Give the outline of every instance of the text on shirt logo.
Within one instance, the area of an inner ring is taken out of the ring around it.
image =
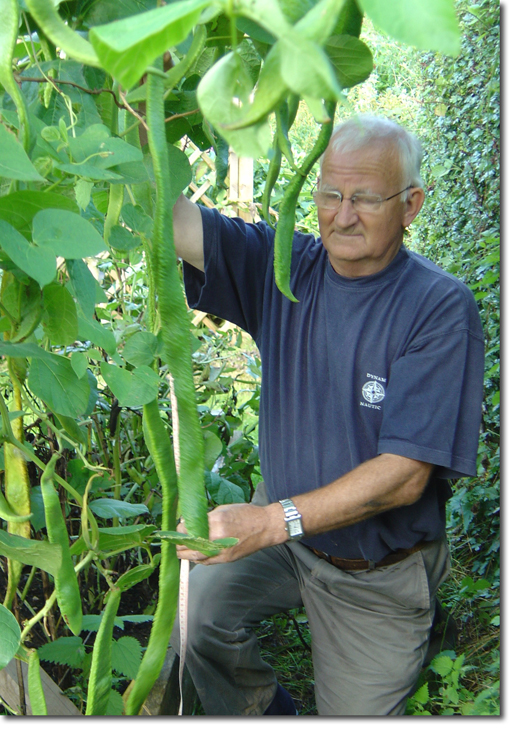
[[[381,406],[375,405],[384,399],[385,395],[385,389],[381,383],[386,383],[388,379],[368,373],[367,374],[367,378],[372,378],[372,380],[367,381],[362,388],[362,395],[367,402],[365,403],[360,401],[360,405],[363,406],[373,408],[377,410],[381,410]]]

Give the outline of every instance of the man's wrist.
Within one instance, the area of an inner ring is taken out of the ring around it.
[[[284,512],[285,529],[288,536],[288,540],[292,541],[296,541],[300,539],[304,536],[304,531],[302,523],[302,517],[291,498],[285,498],[287,499],[279,500]]]
[[[280,502],[275,502],[265,506],[267,524],[266,528],[270,545],[277,545],[287,542],[289,539],[284,520],[284,512]]]

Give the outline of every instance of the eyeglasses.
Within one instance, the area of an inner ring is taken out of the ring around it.
[[[411,185],[395,194],[384,199],[380,195],[366,194],[355,194],[349,197],[355,211],[361,213],[371,213],[379,211],[383,203],[414,187],[415,186]],[[330,210],[338,210],[343,201],[344,197],[339,191],[323,191],[313,188],[312,193],[313,200],[318,208]]]

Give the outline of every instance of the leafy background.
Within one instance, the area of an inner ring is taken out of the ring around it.
[[[158,395],[160,412],[171,435],[169,390],[151,367],[161,352],[161,340],[149,325],[147,302],[153,295],[144,262],[152,236],[152,198],[146,183],[154,178],[144,133],[139,136],[132,114],[117,107],[116,84],[100,69],[57,57],[43,34],[30,40],[24,26],[14,53],[33,132],[30,158],[21,156],[6,128],[19,128],[14,102],[6,92],[0,99],[2,162],[0,186],[1,267],[18,277],[3,277],[1,326],[6,333],[15,319],[20,359],[12,359],[18,378],[25,378],[23,357],[32,357],[23,404],[26,448],[45,464],[56,449],[62,454],[56,472],[82,496],[94,469],[103,473],[89,485],[90,508],[98,519],[100,547],[109,556],[108,568],[121,575],[139,565],[147,571],[137,585],[124,591],[113,637],[113,681],[108,714],[122,713],[122,694],[135,673],[148,636],[157,598],[158,557],[149,537],[161,521],[162,497],[157,475],[142,434],[141,405]],[[373,72],[362,54],[364,83],[344,90],[337,119],[362,110],[394,117],[418,134],[425,147],[426,204],[411,231],[409,245],[465,280],[473,290],[481,313],[487,343],[485,393],[477,479],[459,480],[446,510],[454,562],[453,575],[441,591],[442,606],[456,620],[457,640],[427,665],[409,707],[410,714],[499,714],[499,456],[499,303],[499,4],[488,0],[455,2],[462,35],[461,54],[455,58],[415,49],[391,38],[366,19],[360,37],[373,52]],[[205,481],[210,505],[249,500],[260,477],[258,456],[259,354],[247,335],[216,319],[217,332],[194,322],[190,311],[192,362],[205,449]],[[177,116],[165,126],[175,169],[182,171],[179,186],[210,181],[207,193],[220,210],[232,212],[226,186],[227,145],[198,111],[198,83],[230,44],[231,26],[223,17],[210,23],[206,46],[186,70],[185,79],[166,99],[166,114]],[[81,636],[70,636],[56,610],[34,628],[27,644],[38,648],[42,663],[81,710],[85,707],[93,646],[108,584],[103,571],[92,567],[80,574],[80,588],[86,615]],[[260,633],[263,648],[304,715],[316,713],[307,618],[300,610],[264,623]],[[59,12],[77,27],[98,26],[122,15],[154,8],[153,0],[80,0],[60,5]],[[53,589],[50,555],[47,562],[23,569],[16,607],[21,621],[39,610]],[[302,102],[289,138],[294,159],[301,162],[320,129],[311,112],[319,108]],[[47,534],[40,487],[41,465],[30,461],[31,537],[42,542]],[[80,510],[61,488],[61,502],[76,557],[84,550]],[[314,168],[299,197],[296,219],[299,229],[316,232],[315,212],[309,192],[317,174]],[[252,43],[241,42],[240,56],[246,73],[254,80],[260,64],[258,52],[269,39],[262,27]],[[185,135],[213,158],[213,170],[199,157],[190,170],[179,148]],[[285,160],[270,200],[276,212],[294,172]],[[261,203],[269,160],[257,155],[254,178],[256,210]],[[260,146],[259,135],[234,135],[229,139],[244,152]],[[8,400],[13,393],[12,372],[0,371],[2,391]],[[70,232],[83,225],[82,250],[69,249]],[[137,88],[125,97],[140,112],[145,104]],[[312,3],[282,3],[292,18]],[[58,226],[47,225],[44,209],[49,205],[58,211]],[[177,45],[175,62],[187,59],[188,43]],[[30,188],[42,176],[51,182],[44,193]],[[54,88],[40,81],[45,75],[69,82]],[[11,343],[2,342],[0,352],[9,356]],[[238,21],[238,41],[247,24]],[[423,27],[420,15],[411,25]]]

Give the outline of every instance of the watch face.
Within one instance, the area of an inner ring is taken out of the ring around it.
[[[297,520],[292,520],[288,522],[288,527],[289,535],[291,538],[295,537],[299,537],[303,535],[303,532],[301,522],[298,518]]]

